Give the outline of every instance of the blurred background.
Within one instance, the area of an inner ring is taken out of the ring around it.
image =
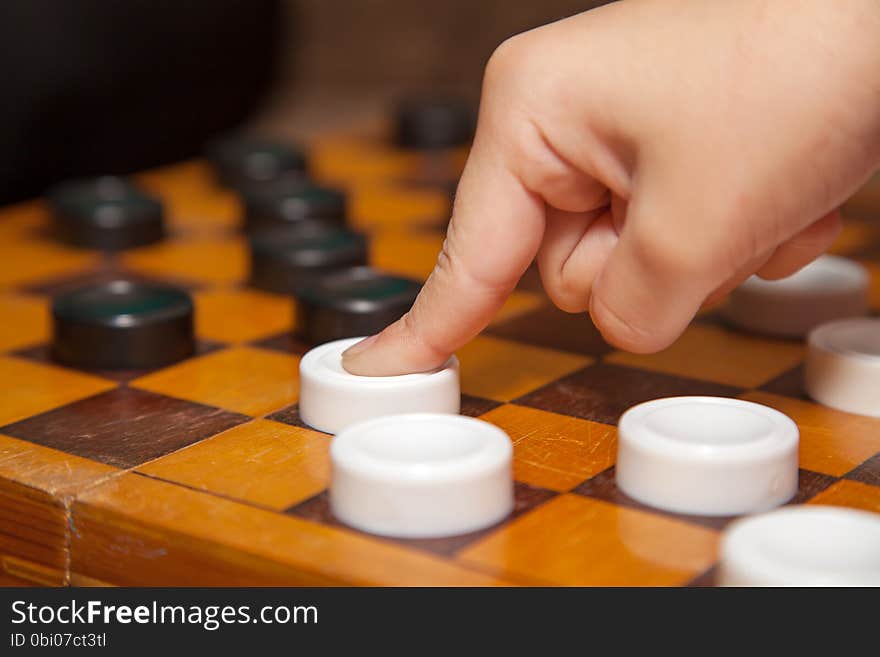
[[[293,137],[350,122],[352,118],[382,111],[392,98],[418,94],[457,94],[477,102],[483,65],[495,47],[509,35],[604,3],[590,0],[330,0],[189,0],[185,3],[162,0],[128,0],[116,3],[99,0],[5,0],[0,30],[4,53],[0,66],[3,100],[0,104],[0,204],[41,194],[48,185],[68,177],[107,173],[122,174],[195,155],[211,135],[241,126]]]

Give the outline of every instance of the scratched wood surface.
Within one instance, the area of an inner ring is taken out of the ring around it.
[[[742,334],[725,326],[713,311],[701,315],[674,346],[654,356],[634,355],[612,350],[584,316],[566,315],[548,304],[531,270],[490,327],[461,351],[463,412],[501,426],[513,440],[516,505],[512,515],[495,527],[463,536],[417,541],[386,540],[346,528],[333,518],[327,501],[329,436],[303,426],[297,411],[297,364],[307,346],[291,335],[294,309],[289,298],[247,288],[248,256],[237,227],[241,210],[235,195],[216,186],[204,162],[191,161],[134,176],[136,181],[165,200],[171,233],[165,242],[112,256],[59,245],[46,236],[46,209],[39,200],[0,209],[0,565],[0,585],[279,585],[656,585],[711,584],[720,533],[731,519],[675,515],[650,509],[626,497],[615,485],[616,422],[626,407],[667,395],[700,394],[740,397],[775,407],[791,416],[801,427],[801,483],[794,502],[838,505],[880,511],[880,421],[823,408],[805,398],[801,382],[802,343]],[[453,187],[466,155],[459,151],[428,156],[393,149],[380,133],[318,135],[310,145],[315,178],[344,187],[351,197],[351,224],[370,235],[373,264],[417,279],[427,277],[442,243]],[[198,351],[194,357],[155,371],[89,372],[60,367],[49,359],[48,302],[54,293],[121,274],[143,280],[165,280],[188,288],[195,298]],[[880,184],[873,184],[847,205],[848,220],[834,250],[862,261],[872,274],[872,310],[880,311]]]

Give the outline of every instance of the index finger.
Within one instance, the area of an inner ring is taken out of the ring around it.
[[[357,344],[343,354],[343,366],[349,373],[367,376],[388,376],[430,370],[443,364],[453,352],[479,333],[501,307],[533,259],[539,247],[544,227],[544,204],[542,199],[526,189],[505,163],[503,145],[495,144],[482,119],[458,188],[452,217],[445,242],[434,269],[409,312],[379,334]]]

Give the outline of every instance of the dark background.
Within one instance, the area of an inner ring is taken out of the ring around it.
[[[602,3],[586,0],[329,0],[189,0],[185,2],[162,0],[66,0],[5,0],[0,21],[0,90],[0,203],[40,195],[49,184],[74,176],[129,172],[197,154],[207,137],[246,123],[268,132],[296,135],[378,109],[391,98],[412,93],[454,92],[477,100],[483,65],[497,44],[509,35]]]

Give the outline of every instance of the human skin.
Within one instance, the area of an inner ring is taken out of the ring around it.
[[[643,353],[664,349],[681,334],[700,307],[719,298],[751,274],[773,279],[790,275],[825,251],[841,228],[837,208],[880,166],[880,0],[624,0],[515,36],[498,47],[486,67],[476,137],[459,185],[447,238],[435,268],[411,310],[399,321],[344,353],[343,364],[350,373],[372,376],[393,375],[436,368],[491,321],[531,262],[536,259],[545,290],[556,305],[571,313],[588,312],[607,341],[618,348]]]

